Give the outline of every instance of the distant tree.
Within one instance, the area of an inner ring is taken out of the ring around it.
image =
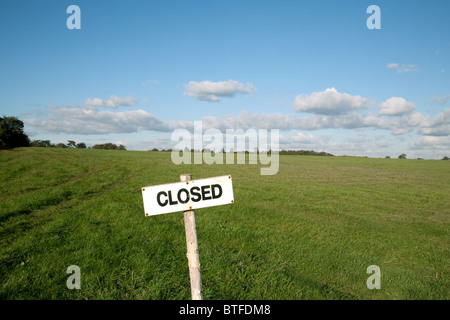
[[[406,154],[402,153],[404,154],[399,155],[398,158],[399,159],[406,159]]]
[[[154,148],[150,151],[158,152],[159,150],[156,148]]]
[[[67,148],[68,146],[63,143],[59,143],[55,145],[55,147],[60,148]]]
[[[72,148],[76,148],[76,142],[72,140],[68,140],[67,147]]]
[[[324,152],[325,151],[319,152],[318,152],[311,150],[282,150],[278,152],[281,155],[304,155],[323,156],[333,156],[332,154]],[[270,152],[271,154],[271,151]]]
[[[444,160],[450,160],[450,158],[446,156],[445,156],[441,159]]]
[[[91,147],[94,149],[106,149],[106,146],[103,144],[96,144]]]
[[[23,122],[16,117],[0,117],[0,149],[6,149],[20,147],[26,147],[30,145],[30,141],[29,137],[25,134],[23,130],[24,126]]]
[[[30,146],[33,147],[51,147],[52,145],[50,141],[51,140],[33,140]]]
[[[390,159],[391,157],[390,156],[386,156],[385,159]]]
[[[79,142],[76,146],[76,148],[82,149],[86,149],[86,144],[82,142],[80,144]]]
[[[107,143],[103,144],[97,144],[92,147],[93,149],[97,149],[114,150],[126,150],[125,146],[121,145],[117,146],[116,144],[110,143]]]
[[[42,145],[40,140],[34,140],[30,143],[30,147],[43,147],[43,145]]]

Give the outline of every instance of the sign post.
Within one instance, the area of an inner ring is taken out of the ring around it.
[[[201,276],[200,268],[199,255],[197,233],[196,229],[195,210],[189,210],[184,212],[184,217],[186,237],[187,251],[187,255],[189,267],[191,290],[192,300],[203,300],[203,296]],[[182,174],[179,179],[183,182],[187,182],[192,180],[192,174]]]
[[[199,257],[199,252],[194,209],[234,203],[234,199],[231,176],[225,176],[196,180],[192,180],[192,174],[181,174],[179,183],[151,186],[142,188],[145,216],[149,216],[179,211],[184,211],[184,217],[186,237],[187,253],[190,274],[191,294],[193,300],[203,300],[203,296]]]

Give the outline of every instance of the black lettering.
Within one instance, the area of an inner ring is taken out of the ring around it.
[[[172,198],[172,196],[171,191],[168,191],[169,199],[169,204],[171,205],[175,205],[179,203],[177,201],[173,201]]]
[[[167,196],[167,193],[164,191],[162,191],[157,194],[157,200],[158,204],[162,207],[166,206],[168,202],[167,198],[165,201],[166,202],[161,202],[161,198],[160,200],[161,195],[163,195]]]
[[[222,195],[222,189],[221,185],[217,184],[215,184],[211,186],[212,195],[212,199],[216,199],[221,197]],[[218,193],[215,192],[216,189],[218,189]]]
[[[202,194],[198,193],[200,190],[200,188],[195,186],[190,189],[191,196],[194,196],[190,198],[193,202],[197,202],[201,200],[201,195]],[[196,189],[198,192],[194,192]]]
[[[178,201],[182,204],[184,204],[188,202],[189,200],[189,194],[188,190],[187,190],[183,188],[179,190],[177,196]],[[185,199],[186,200],[182,200],[181,198],[181,194],[183,192],[186,194]]]
[[[208,196],[205,196],[211,192],[211,186],[203,186],[201,187],[202,193],[202,199],[205,200],[210,200],[211,198],[210,196],[206,197]]]

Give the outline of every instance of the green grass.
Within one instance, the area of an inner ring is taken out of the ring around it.
[[[273,176],[260,176],[260,165],[173,165],[169,153],[43,148],[24,148],[0,152],[0,299],[190,299],[190,291],[183,216],[181,212],[149,217],[144,216],[141,187],[179,181],[180,173],[192,173],[194,179],[232,174],[235,204],[196,210],[204,299],[450,299],[450,162],[438,160],[410,160],[343,157],[281,156],[279,172]],[[369,290],[366,286],[368,265],[378,265],[381,270],[381,290]],[[65,284],[70,275],[65,271],[72,264],[81,268],[81,290],[68,290]]]

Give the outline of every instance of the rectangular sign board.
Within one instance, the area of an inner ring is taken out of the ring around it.
[[[174,212],[193,210],[206,207],[209,207],[234,203],[234,199],[232,185],[232,177],[227,175],[218,177],[166,184],[146,187],[142,188],[142,192],[145,215],[149,216]]]

